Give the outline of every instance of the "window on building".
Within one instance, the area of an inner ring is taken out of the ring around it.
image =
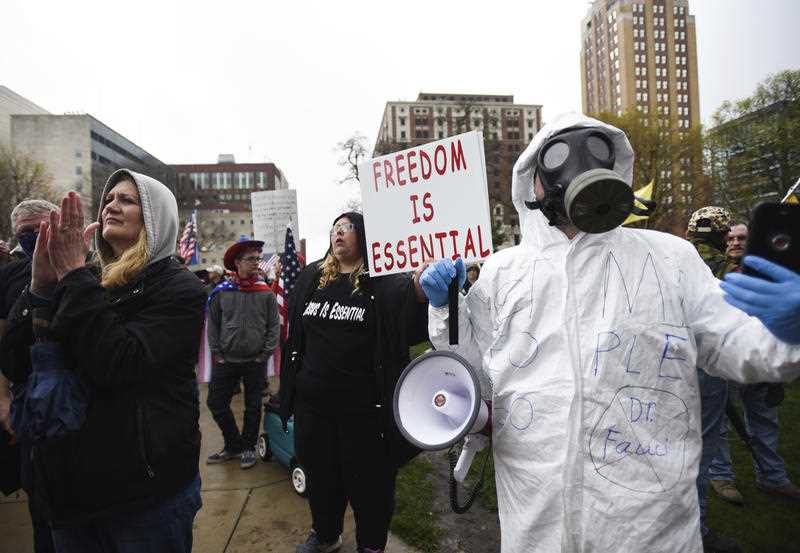
[[[406,139],[406,131],[401,131],[400,134],[401,139]]]
[[[399,124],[401,125],[405,125],[406,123],[406,118],[404,117],[400,117],[399,120]]]

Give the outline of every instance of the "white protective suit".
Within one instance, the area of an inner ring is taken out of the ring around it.
[[[467,296],[460,298],[459,347],[448,346],[448,307],[430,308],[429,331],[436,349],[457,351],[480,371],[484,398],[493,400],[493,448],[503,553],[603,552],[702,553],[696,483],[701,447],[700,399],[696,367],[704,367],[708,373],[743,382],[792,380],[800,373],[800,347],[781,343],[758,321],[726,303],[715,278],[689,242],[662,232],[623,228],[600,234],[579,234],[570,240],[539,212],[530,210],[522,202],[533,199],[533,170],[536,150],[554,133],[575,126],[602,126],[613,133],[617,153],[615,169],[630,185],[632,177],[633,152],[624,132],[573,112],[561,116],[541,129],[514,166],[512,193],[522,229],[522,244],[491,255]]]

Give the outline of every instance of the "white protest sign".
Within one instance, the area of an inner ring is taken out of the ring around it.
[[[426,260],[460,256],[468,263],[484,259],[492,253],[491,223],[482,135],[476,131],[466,133],[369,160],[359,165],[359,171],[364,212],[369,270],[374,277],[415,270]]]
[[[300,232],[297,211],[297,201],[296,190],[274,190],[251,193],[251,203],[253,219],[253,233],[256,240],[264,241],[263,251],[273,253],[283,253],[287,225],[291,224],[295,237],[300,237]]]

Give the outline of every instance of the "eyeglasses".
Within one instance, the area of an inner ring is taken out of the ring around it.
[[[341,232],[344,234],[355,231],[355,225],[352,223],[339,223],[331,228],[330,234],[333,236]]]
[[[248,257],[244,257],[240,258],[241,261],[250,262],[256,262],[260,261],[261,258],[258,256],[246,256]]]

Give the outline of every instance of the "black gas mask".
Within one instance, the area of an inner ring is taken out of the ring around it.
[[[544,199],[525,203],[529,209],[540,209],[551,225],[573,225],[583,232],[592,233],[604,233],[621,225],[631,213],[648,214],[634,206],[634,195],[629,185],[613,170],[616,154],[612,138],[604,129],[597,127],[569,128],[549,138],[539,150],[535,162],[535,175],[538,175],[544,190]],[[655,203],[636,199],[651,209]]]

